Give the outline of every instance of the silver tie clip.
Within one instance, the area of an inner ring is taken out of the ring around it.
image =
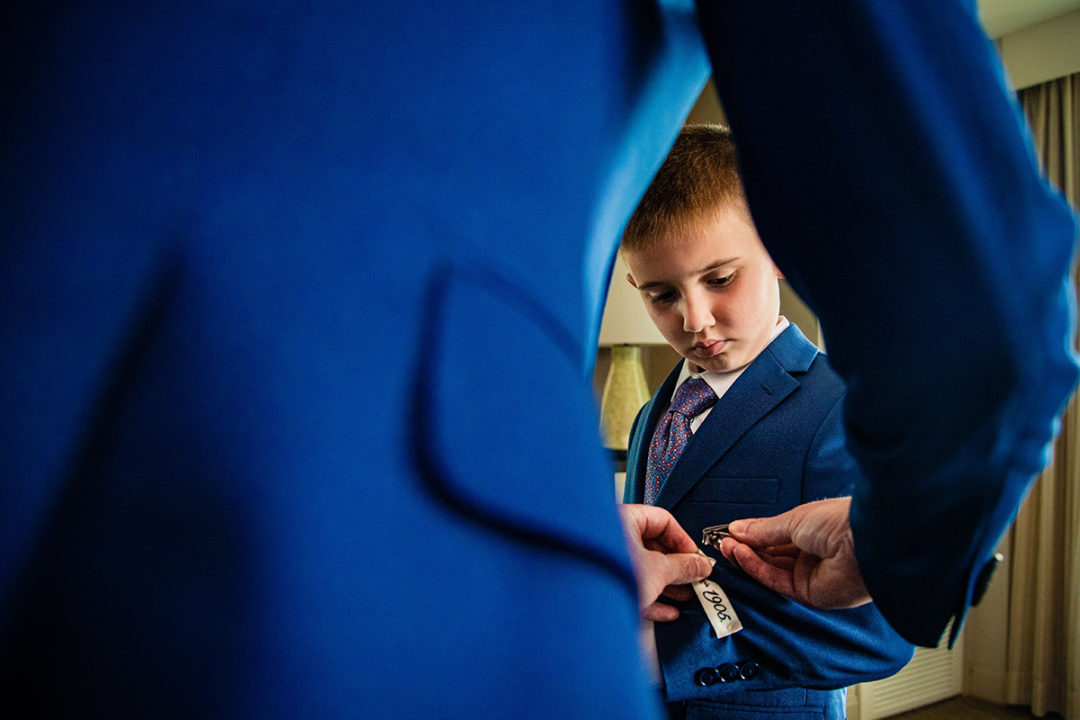
[[[704,528],[702,532],[702,543],[713,547],[719,549],[723,538],[732,536],[728,530],[729,523],[725,523],[719,525],[711,526]]]

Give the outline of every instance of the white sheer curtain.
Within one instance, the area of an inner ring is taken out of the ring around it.
[[[1053,461],[1040,476],[1017,519],[1013,533],[1007,653],[1006,700],[1011,704],[1030,705],[1036,716],[1058,711],[1066,720],[1080,720],[1080,407],[1075,396],[1065,414],[1061,435],[1055,444]],[[1020,91],[1020,101],[1029,120],[1041,160],[1049,179],[1062,190],[1074,208],[1080,207],[1080,73]]]

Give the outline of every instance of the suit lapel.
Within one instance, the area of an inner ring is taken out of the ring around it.
[[[751,428],[799,387],[800,383],[792,374],[806,372],[818,351],[801,333],[796,326],[791,325],[758,356],[717,403],[694,435],[663,486],[657,499],[657,504],[670,510],[726,452]],[[655,421],[650,414],[650,428],[655,428]]]
[[[681,361],[675,367],[642,410],[630,440],[630,447],[637,451],[632,455],[628,455],[626,480],[630,501],[639,503],[643,501],[648,453],[652,438],[660,418],[667,409],[682,367]]]

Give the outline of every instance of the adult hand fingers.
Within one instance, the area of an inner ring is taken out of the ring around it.
[[[669,622],[673,621],[679,617],[679,612],[677,608],[657,601],[642,610],[642,619],[657,622]]]
[[[794,561],[791,567],[780,567],[765,560],[750,546],[731,538],[725,538],[722,544],[722,552],[727,559],[763,585],[782,595],[796,599],[795,594]]]

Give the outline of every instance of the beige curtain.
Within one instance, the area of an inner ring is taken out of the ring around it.
[[[1006,701],[1012,704],[1030,705],[1035,715],[1039,716],[1058,711],[1066,720],[1080,720],[1080,406],[1075,396],[1066,411],[1061,434],[1054,447],[1054,459],[1035,484],[1015,523],[1013,536],[1007,647]],[[1080,73],[1020,91],[1020,101],[1031,125],[1039,155],[1049,179],[1062,190],[1075,209],[1080,204]]]

